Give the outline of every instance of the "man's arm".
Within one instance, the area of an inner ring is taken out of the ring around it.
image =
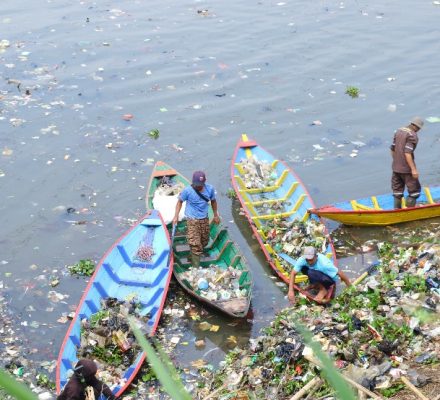
[[[213,222],[217,224],[220,223],[220,218],[218,212],[217,202],[216,199],[212,199],[214,200],[211,200],[211,205],[214,215]]]
[[[183,204],[182,200],[178,199],[175,210],[175,214],[173,220],[173,225],[177,224],[178,222],[179,214]]]
[[[342,270],[338,270],[338,273],[337,273],[340,278],[346,285],[347,286],[351,286],[351,283],[348,277]]]
[[[293,285],[295,281],[296,271],[293,269],[290,276],[289,287],[288,292],[288,296],[289,302],[290,300],[293,305],[295,302],[295,292],[293,286]]]
[[[412,153],[405,153],[405,158],[407,162],[410,167],[412,176],[414,178],[418,178],[419,176],[419,174],[416,168],[412,155]]]

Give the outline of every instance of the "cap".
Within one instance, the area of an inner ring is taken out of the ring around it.
[[[424,122],[422,118],[418,117],[415,117],[409,122],[414,125],[420,129],[422,129]]]
[[[308,246],[304,248],[304,250],[303,255],[305,259],[310,260],[314,258],[316,254],[316,250],[315,248],[311,246]]]
[[[194,185],[203,186],[206,181],[206,176],[204,172],[202,171],[196,171],[193,173],[192,182]]]

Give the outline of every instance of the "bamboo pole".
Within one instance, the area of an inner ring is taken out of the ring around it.
[[[293,396],[288,400],[298,400],[300,399],[317,384],[319,383],[320,379],[319,377],[315,377],[310,381],[301,389]]]
[[[356,382],[342,374],[341,375],[341,376],[345,381],[349,383],[357,389],[368,395],[370,397],[374,399],[383,400],[383,397],[380,396],[372,392]],[[322,365],[316,360],[312,357],[308,355],[305,355],[304,358],[305,358],[310,362],[322,368]]]
[[[322,379],[319,379],[319,383],[318,381],[313,388],[310,391],[305,399],[306,400],[307,400],[311,399],[313,395],[319,388],[323,383]]]
[[[411,383],[406,377],[402,376],[401,379],[404,384],[414,393],[418,396],[419,399],[424,400],[429,400],[426,396]]]

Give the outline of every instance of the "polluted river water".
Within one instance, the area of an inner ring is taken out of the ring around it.
[[[390,168],[389,147],[394,130],[416,115],[427,118],[415,156],[423,184],[439,184],[439,105],[433,100],[440,97],[438,70],[440,7],[433,2],[390,1],[385,4],[358,2],[261,1],[249,3],[226,1],[216,4],[199,1],[180,2],[130,1],[100,3],[92,1],[2,1],[0,8],[0,186],[1,190],[0,281],[2,324],[0,348],[3,363],[18,355],[28,360],[24,372],[31,381],[38,370],[53,378],[55,361],[68,324],[68,317],[74,310],[86,285],[86,279],[72,277],[66,268],[82,259],[98,260],[112,244],[144,211],[144,193],[155,161],[164,160],[187,176],[200,168],[207,172],[208,181],[216,187],[221,218],[250,264],[254,282],[251,311],[246,320],[232,321],[194,303],[198,316],[221,329],[216,332],[198,330],[198,322],[187,316],[179,328],[160,324],[166,338],[180,337],[172,352],[178,364],[187,365],[200,358],[216,366],[230,347],[243,346],[273,319],[274,313],[287,306],[286,291],[268,266],[236,202],[225,196],[230,187],[229,164],[235,144],[243,131],[289,165],[300,176],[317,205],[389,192]],[[396,233],[433,223],[424,221],[399,227],[374,229],[338,228],[335,234],[343,246],[354,242],[349,254],[335,243],[340,267],[356,277],[376,255],[359,251],[366,240],[390,238]],[[174,284],[168,294],[179,297],[183,308],[192,301]],[[348,86],[359,87],[359,98],[352,98],[345,93]],[[180,315],[170,301],[164,310]],[[204,339],[205,348],[196,348],[194,341]]]

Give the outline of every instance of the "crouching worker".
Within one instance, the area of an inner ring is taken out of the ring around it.
[[[347,286],[351,285],[350,281],[344,272],[340,271],[329,258],[322,254],[318,254],[313,246],[304,247],[303,256],[298,258],[291,273],[289,285],[288,297],[291,303],[295,304],[295,277],[300,272],[308,276],[310,285],[306,290],[313,288],[319,290],[315,297],[310,294],[313,299],[318,302],[323,303],[330,301],[330,300],[327,296],[332,287],[336,283],[337,275]]]
[[[91,400],[95,399],[98,400],[102,393],[109,400],[115,400],[116,398],[108,386],[96,378],[96,374],[98,369],[96,364],[94,361],[86,359],[80,359],[77,363],[74,369],[74,373],[60,395],[57,398],[57,400]]]

